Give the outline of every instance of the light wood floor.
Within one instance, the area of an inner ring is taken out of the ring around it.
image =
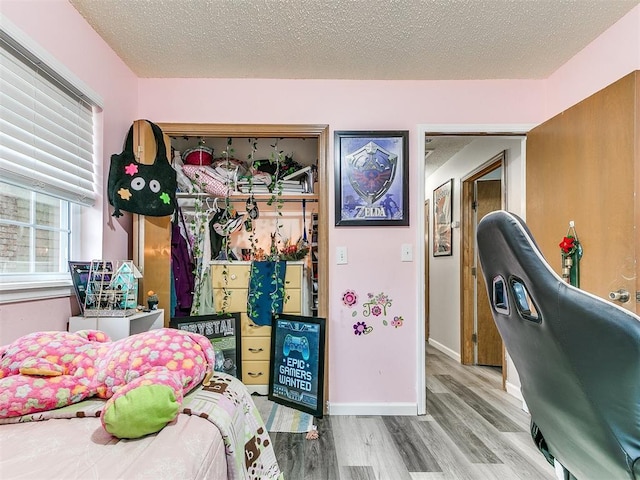
[[[501,390],[501,376],[497,370],[491,368],[462,366],[432,347],[427,347],[427,415],[418,417],[394,416],[328,416],[316,420],[320,436],[318,440],[305,440],[305,434],[271,433],[277,457],[286,480],[544,480],[556,479],[552,468],[534,446],[529,433],[529,416],[521,408],[521,403]]]

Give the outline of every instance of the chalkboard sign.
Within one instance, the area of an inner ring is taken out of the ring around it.
[[[321,318],[282,314],[274,314],[272,321],[271,349],[270,364],[269,399],[277,403],[294,408],[321,418],[323,413],[324,359],[325,337],[325,319]]]
[[[215,360],[214,371],[227,373],[241,380],[241,347],[240,324],[240,313],[228,313],[219,315],[209,315],[182,317],[171,317],[170,322],[170,327],[200,334],[210,339],[215,351]]]

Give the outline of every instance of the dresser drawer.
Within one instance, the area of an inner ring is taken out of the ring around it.
[[[271,326],[259,326],[252,322],[246,313],[241,313],[241,335],[244,340],[244,336],[251,337],[270,337],[271,333]]]
[[[283,313],[296,314],[301,314],[301,289],[285,289],[285,299],[287,296],[289,297],[283,306]]]
[[[271,341],[270,337],[265,337],[249,336],[242,339],[242,355],[241,357],[243,361],[251,361],[264,360],[268,361],[270,356],[270,347]]]
[[[250,273],[250,264],[241,264],[237,265],[231,264],[226,265],[214,264],[211,267],[211,274],[213,289],[225,287],[225,280],[223,272],[226,267],[227,273],[227,282],[226,287],[234,289],[238,288],[243,289],[248,289]]]
[[[228,312],[247,312],[247,306],[248,288],[242,289],[231,289],[227,288],[228,297],[227,302],[227,308],[223,310],[224,296],[224,289],[214,289],[213,293],[215,301],[214,304],[217,311],[221,311],[224,310]]]
[[[301,288],[301,284],[302,270],[303,266],[300,264],[287,264],[285,276],[285,289],[297,289]]]
[[[242,361],[242,382],[248,385],[265,385],[269,383],[269,361]]]

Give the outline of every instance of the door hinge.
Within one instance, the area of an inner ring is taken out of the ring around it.
[[[478,206],[478,202],[477,201],[473,201],[471,205],[473,210],[476,211]]]
[[[472,343],[477,343],[477,333],[473,333],[472,336],[471,341],[472,339]]]
[[[640,291],[636,291],[636,302],[640,302]]]
[[[471,267],[471,273],[473,277],[475,277],[477,273],[476,267]]]

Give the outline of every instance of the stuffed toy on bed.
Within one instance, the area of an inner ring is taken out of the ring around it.
[[[31,333],[0,349],[0,418],[14,417],[59,408],[92,397],[108,399],[101,412],[102,425],[111,434],[120,438],[137,438],[160,430],[177,416],[185,394],[211,375],[215,361],[214,351],[210,341],[205,336],[175,329],[157,329],[112,342],[105,333],[94,330],[86,330],[74,333],[56,331]]]

